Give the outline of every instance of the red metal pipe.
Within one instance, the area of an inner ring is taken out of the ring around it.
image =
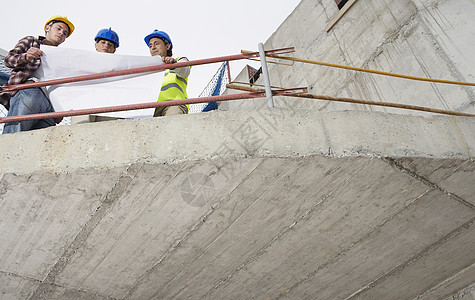
[[[141,73],[165,70],[171,68],[176,68],[220,62],[238,60],[258,56],[259,52],[253,52],[251,53],[245,53],[234,55],[225,56],[213,58],[194,60],[193,61],[179,62],[172,64],[166,64],[144,67],[135,68],[124,70],[111,71],[94,74],[84,75],[65,78],[36,82],[7,86],[0,89],[1,92],[12,91],[23,89],[34,88],[38,87],[82,81],[107,78],[108,77],[120,76]],[[287,48],[269,50],[265,52],[271,54],[278,52],[286,52],[293,51],[293,47]]]
[[[65,111],[63,112],[55,112],[47,113],[5,117],[0,118],[0,123],[2,123],[40,119],[65,117],[69,116],[86,115],[110,112],[133,110],[177,105],[201,103],[219,101],[227,101],[231,100],[255,98],[266,97],[262,92],[250,92],[248,93],[244,93],[225,95],[186,99],[154,102],[126,105],[87,109]]]
[[[248,55],[246,54],[239,54],[237,55],[226,56],[220,57],[183,62],[179,62],[172,64],[166,64],[143,67],[129,69],[123,70],[111,71],[93,74],[70,77],[36,82],[27,83],[3,87],[1,91],[13,91],[22,89],[33,88],[52,85],[69,83],[74,82],[106,78],[110,77],[128,75],[132,74],[149,72],[166,70],[166,69],[205,64],[214,63],[229,60],[236,60],[243,59],[255,56],[255,54]]]

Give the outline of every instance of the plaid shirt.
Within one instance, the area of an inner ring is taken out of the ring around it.
[[[26,60],[26,53],[30,47],[40,48],[40,44],[44,44],[45,37],[41,37],[36,38],[32,36],[28,36],[21,39],[11,51],[7,55],[4,60],[6,66],[12,69],[10,77],[8,81],[4,86],[19,84],[25,83],[38,68],[41,64],[41,60],[37,59],[31,62]],[[0,93],[0,103],[8,109],[9,107],[9,100],[16,92],[15,90],[11,92],[6,92]]]

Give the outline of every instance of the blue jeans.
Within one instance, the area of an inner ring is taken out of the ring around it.
[[[7,116],[16,116],[51,112],[55,112],[50,102],[43,92],[40,88],[32,88],[18,91],[10,100],[10,107]],[[3,129],[3,134],[18,132],[44,128],[56,125],[54,118],[47,118],[49,119],[32,120],[6,123]]]

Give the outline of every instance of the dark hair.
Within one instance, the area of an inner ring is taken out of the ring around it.
[[[99,38],[95,39],[95,41],[96,43],[102,40],[107,41],[113,44],[115,48],[118,48],[118,46],[116,42],[110,39],[102,38]]]
[[[51,26],[56,23],[60,23],[58,22],[65,24],[68,28],[69,32],[71,32],[71,27],[70,29],[69,25],[62,21],[58,20],[53,20],[47,24],[50,26]]]
[[[166,38],[162,37],[157,37],[160,39],[164,42],[165,46],[170,44],[170,43]],[[171,57],[173,56],[172,51],[173,50],[168,49],[167,52],[167,56]]]

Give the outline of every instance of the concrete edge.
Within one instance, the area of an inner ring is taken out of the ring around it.
[[[195,114],[138,120],[123,120],[68,126],[59,126],[40,130],[0,136],[0,172],[22,174],[37,172],[69,173],[79,169],[106,169],[135,163],[172,164],[186,161],[240,158],[247,157],[297,157],[320,155],[336,157],[355,156],[386,157],[415,157],[473,159],[475,151],[475,118],[431,115],[427,117],[390,114],[379,112],[349,111],[327,112],[276,109],[270,110],[265,109],[257,111],[217,111]]]

